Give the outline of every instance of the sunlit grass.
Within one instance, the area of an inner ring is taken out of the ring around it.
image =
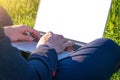
[[[0,5],[2,5],[8,12],[12,18],[14,24],[25,24],[32,27],[34,26],[35,20],[36,15],[39,3],[40,0],[0,0]]]
[[[107,27],[105,33],[105,37],[111,38],[112,39],[120,45],[120,0],[113,0],[112,3],[112,8],[111,8],[108,20]]]

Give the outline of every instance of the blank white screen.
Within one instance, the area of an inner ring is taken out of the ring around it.
[[[97,38],[98,38],[102,37],[104,30],[108,15],[109,10],[110,8],[111,0],[41,0],[37,15],[35,26],[34,28],[40,31],[46,32],[50,31],[54,31],[52,32],[64,35],[64,37],[71,39],[88,43],[89,42]]]

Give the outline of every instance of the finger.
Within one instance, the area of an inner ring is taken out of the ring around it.
[[[46,33],[50,35],[52,36],[55,34],[51,31],[50,31]]]
[[[64,39],[63,35],[59,35],[58,34],[59,38]]]
[[[69,41],[62,36],[64,35],[59,35],[58,34],[57,39],[64,43],[68,42]]]
[[[31,36],[34,36],[39,40],[41,36],[40,36],[39,32],[32,28],[25,25],[19,25],[19,28],[20,32],[25,34],[26,32],[30,32],[29,33],[33,35]],[[17,27],[17,29],[18,29],[18,28]]]
[[[63,43],[65,43],[69,41],[67,39],[63,39]]]
[[[17,41],[18,41],[17,37],[13,36],[12,36],[10,37],[9,37],[11,41],[14,41],[12,42]]]
[[[18,38],[18,40],[27,41],[33,41],[35,39],[33,37],[21,34],[20,34]]]
[[[63,44],[65,50],[66,47],[72,46],[76,43],[75,42],[69,41]]]
[[[51,32],[46,32],[46,33],[47,34],[43,35],[44,36],[42,37],[47,39],[53,35],[53,33]]]
[[[55,34],[51,31],[46,32],[49,34]]]
[[[25,28],[28,30],[25,30],[29,32],[38,38],[39,40],[41,36],[40,37],[40,33],[32,28],[28,27]]]
[[[63,50],[68,51],[70,52],[75,50],[74,49],[73,46],[68,46],[70,47],[67,47]]]
[[[65,44],[65,46],[64,50],[69,52],[74,51],[73,44],[74,46],[74,42],[70,43],[72,42],[69,42]]]

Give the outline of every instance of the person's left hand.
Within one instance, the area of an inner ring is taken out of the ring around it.
[[[38,41],[40,38],[40,34],[35,30],[27,26],[23,25],[14,25],[12,26],[5,26],[4,29],[5,35],[9,37],[11,40],[12,41],[32,41],[35,39],[31,36],[28,36],[24,34],[27,32],[28,32],[37,37]]]
[[[70,42],[66,39],[62,36],[64,35],[55,34],[51,32],[47,32],[46,34],[42,36],[38,43],[36,47],[37,48],[35,52],[40,52],[41,48],[44,48],[40,46],[43,45],[47,45],[51,48],[55,49],[58,54],[61,52],[63,52],[65,48],[73,45],[74,43],[75,42]],[[45,47],[45,49],[46,49],[46,48]]]

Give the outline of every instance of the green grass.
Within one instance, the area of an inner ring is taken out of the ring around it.
[[[110,38],[120,45],[120,0],[112,0],[112,4],[110,12],[108,19],[108,23],[107,24],[105,33],[104,37]],[[113,75],[110,79],[111,80],[120,80],[120,70],[119,70],[114,74]]]
[[[25,24],[32,27],[34,26],[35,20],[36,15],[39,3],[39,0],[0,0],[0,5],[2,5],[8,12],[12,18],[14,24]],[[120,45],[120,0],[113,0],[112,3],[111,10],[110,8],[110,13],[108,18],[108,22],[107,23],[105,32],[104,37],[110,38],[116,42]],[[113,75],[110,80],[120,80],[120,70],[114,74]]]
[[[120,0],[113,0],[112,3],[111,9],[110,12],[108,19],[108,23],[107,24],[105,33],[104,37],[110,38],[116,42],[120,45]]]
[[[1,5],[7,10],[9,14],[12,18],[14,24],[25,24],[32,27],[34,26],[36,15],[38,8],[38,7],[40,0],[0,0],[0,5]]]

